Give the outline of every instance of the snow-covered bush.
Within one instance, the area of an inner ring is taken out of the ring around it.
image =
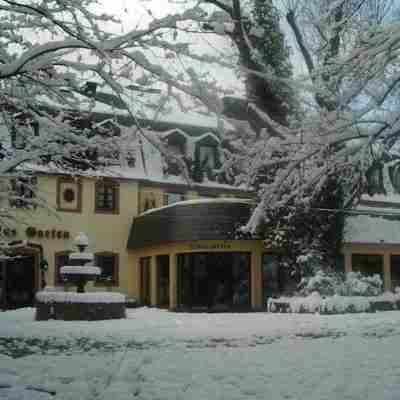
[[[339,275],[335,273],[328,273],[321,270],[316,272],[314,276],[303,278],[299,285],[300,293],[307,296],[314,292],[316,292],[323,296],[330,296],[341,292],[342,283],[341,279]]]
[[[290,307],[290,311],[296,313],[301,313],[308,312],[315,313],[320,311],[322,299],[320,295],[317,291],[314,291],[307,296],[308,297],[293,298],[289,300]]]
[[[322,265],[323,263],[321,255],[314,251],[310,251],[305,254],[298,256],[296,260],[296,264],[298,268],[303,274],[308,275],[313,275],[322,270]]]
[[[383,283],[380,275],[376,274],[372,276],[365,276],[360,272],[348,272],[346,276],[343,286],[342,294],[346,296],[375,296],[380,295],[383,291]]]
[[[303,278],[299,285],[299,293],[304,296],[309,296],[311,293],[316,292],[323,296],[331,296],[335,295],[346,296],[377,296],[383,293],[383,283],[380,275],[376,274],[372,276],[366,276],[359,272],[350,272],[343,276],[340,274],[333,272],[328,272],[320,270],[310,277]]]

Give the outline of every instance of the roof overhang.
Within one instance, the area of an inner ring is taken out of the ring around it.
[[[127,248],[133,250],[149,246],[159,245],[171,242],[205,240],[228,240],[249,238],[242,234],[239,228],[246,224],[251,215],[252,205],[251,201],[236,199],[222,199],[188,201],[180,202],[164,207],[147,211],[134,219],[128,241]]]

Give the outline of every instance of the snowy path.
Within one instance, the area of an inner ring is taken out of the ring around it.
[[[96,322],[34,322],[32,310],[27,309],[19,311],[0,313],[0,383],[14,375],[16,384],[40,386],[58,392],[54,399],[111,399],[115,400],[134,399],[194,399],[198,400],[241,399],[286,399],[331,400],[335,399],[392,400],[400,398],[400,312],[338,316],[249,314],[176,314],[158,310],[142,309],[129,311],[129,320]],[[2,394],[0,388],[0,399],[12,399]]]

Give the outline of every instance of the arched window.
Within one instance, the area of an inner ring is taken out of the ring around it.
[[[101,269],[101,274],[98,278],[96,282],[98,284],[117,286],[119,285],[119,256],[117,253],[109,252],[100,252],[95,254],[95,265]]]
[[[55,253],[54,274],[54,282],[55,286],[63,285],[64,283],[60,273],[60,268],[63,266],[68,265],[69,261],[69,255],[72,251],[61,251]]]

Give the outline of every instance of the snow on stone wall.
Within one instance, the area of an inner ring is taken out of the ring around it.
[[[41,291],[36,294],[36,300],[43,303],[61,302],[68,303],[125,303],[125,296],[119,293],[100,292],[86,293],[62,292]]]

